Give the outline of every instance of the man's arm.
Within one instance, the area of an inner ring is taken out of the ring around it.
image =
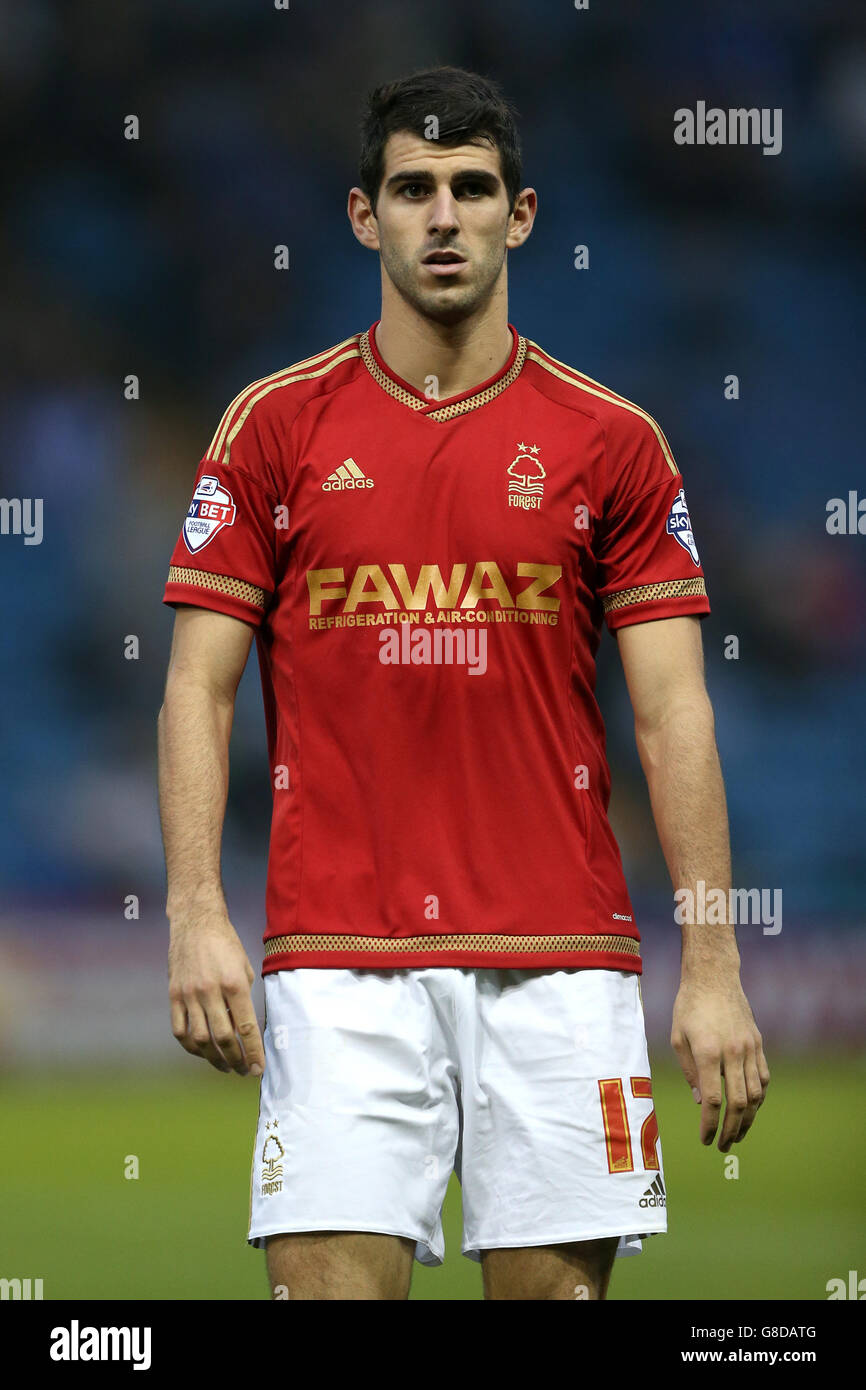
[[[177,609],[164,701],[158,718],[159,798],[167,874],[167,914],[170,924],[169,973],[172,1031],[186,1051],[205,1058],[218,1070],[261,1075],[264,1068],[264,1049],[250,994],[254,971],[228,916],[220,878],[220,848],[228,785],[228,752],[236,692],[254,634],[247,623],[214,611],[188,606]]]
[[[687,616],[623,626],[616,635],[634,713],[637,745],[648,786],[655,823],[674,889],[688,889],[697,899],[697,882],[703,880],[707,891],[722,889],[727,904],[731,877],[728,826],[724,787],[715,739],[713,712],[705,686],[699,618]],[[723,1152],[746,1135],[764,1098],[770,1078],[760,1035],[739,979],[740,960],[733,925],[683,923],[681,981],[674,1008],[671,1042],[701,1110],[700,1134],[703,1144],[712,1144],[720,1116],[724,1075],[726,1111],[717,1147]]]

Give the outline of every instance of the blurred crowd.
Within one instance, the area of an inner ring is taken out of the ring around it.
[[[564,1],[488,0],[441,6],[406,0],[251,6],[247,0],[0,4],[0,138],[4,173],[0,227],[6,295],[0,330],[2,369],[0,496],[44,498],[43,544],[0,535],[3,796],[0,877],[5,903],[102,903],[131,892],[158,902],[163,878],[154,785],[155,727],[172,624],[161,590],[196,468],[226,404],[244,384],[366,328],[378,317],[378,262],[352,238],[344,209],[356,178],[358,113],[367,88],[437,61],[473,68],[497,79],[520,113],[525,181],[539,190],[539,217],[528,245],[510,258],[510,321],[552,353],[640,403],[661,422],[682,470],[714,612],[703,630],[731,815],[738,885],[784,889],[786,929],[855,925],[864,893],[862,717],[866,703],[866,537],[826,533],[827,500],[866,488],[861,435],[866,198],[866,9],[852,2],[610,3],[579,10]],[[659,910],[669,887],[648,811],[615,644],[604,638],[599,683],[615,783],[613,814],[638,912]],[[245,675],[234,741],[224,869],[228,884],[264,884],[269,788],[256,663]],[[706,105],[783,109],[783,149],[773,157],[754,147],[680,147],[672,140],[675,109]],[[290,247],[290,269],[274,271],[274,245]],[[573,268],[575,245],[589,246],[589,269]],[[739,659],[725,659],[727,636],[739,637]],[[739,399],[725,399],[725,378],[738,377]],[[138,117],[138,139],[123,138],[129,116]],[[137,660],[124,655],[128,637],[138,638]]]

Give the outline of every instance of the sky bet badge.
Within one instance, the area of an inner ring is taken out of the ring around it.
[[[699,555],[694,540],[690,518],[683,488],[680,488],[669,512],[666,524],[666,531],[676,539],[683,548],[687,550],[696,567],[700,565]]]
[[[223,527],[231,526],[235,520],[236,508],[230,493],[222,487],[216,477],[206,475],[201,478],[195,491],[183,528],[183,535],[187,547],[192,554],[196,554],[214,538]]]

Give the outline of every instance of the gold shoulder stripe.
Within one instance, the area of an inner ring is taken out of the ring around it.
[[[342,343],[309,359],[305,359],[298,363],[293,364],[246,385],[233,400],[222,416],[220,423],[205,456],[209,457],[217,447],[228,426],[235,411],[249,392],[270,381],[299,369],[313,362],[317,363],[332,353],[337,352],[354,339],[348,339]],[[355,339],[359,335],[352,335]]]
[[[635,604],[672,598],[680,598],[700,596],[706,597],[706,587],[704,578],[696,577],[690,579],[669,581],[639,586],[610,594],[602,599],[604,613],[615,611]]]
[[[265,590],[250,583],[228,576],[187,567],[171,566],[168,575],[168,583],[182,584],[224,594],[242,600],[263,611],[265,607]]]
[[[651,415],[634,403],[587,377],[553,358],[531,340],[527,340],[529,349],[527,356],[553,375],[577,388],[620,407],[638,416],[650,425],[659,443],[666,461],[674,477],[680,472],[675,462],[669,445],[661,429]],[[552,363],[558,363],[558,367],[564,367],[569,374],[558,370]]]
[[[583,383],[588,383],[597,388],[602,395],[614,403],[630,406],[644,414],[648,413],[620,393],[593,378],[586,373],[558,359],[529,339],[529,346],[534,347],[538,353],[550,363],[554,363],[563,368],[574,378]]]
[[[357,342],[359,335],[355,334],[335,346],[279,370],[247,385],[234,399],[224,413],[205,456],[218,461],[216,453],[222,446],[227,431],[236,410],[249,393],[277,379],[297,372],[306,367],[317,365],[349,345]]]
[[[222,418],[208,450],[208,458],[220,446],[234,414],[248,393],[278,378],[302,369],[310,365],[317,365],[328,357],[356,341],[359,335],[356,334],[332,348],[284,368],[245,386],[229,405]]]
[[[227,436],[222,451],[222,457],[215,460],[226,465],[230,462],[230,451],[232,443],[239,433],[254,406],[272,391],[300,381],[319,377],[325,375],[344,362],[361,356],[356,346],[349,349],[316,370],[297,373],[264,386],[248,400],[236,422]]]

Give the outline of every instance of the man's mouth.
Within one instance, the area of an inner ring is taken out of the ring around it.
[[[431,273],[437,276],[446,276],[455,274],[467,264],[466,259],[457,252],[450,250],[438,250],[429,253],[423,258],[422,263]]]

